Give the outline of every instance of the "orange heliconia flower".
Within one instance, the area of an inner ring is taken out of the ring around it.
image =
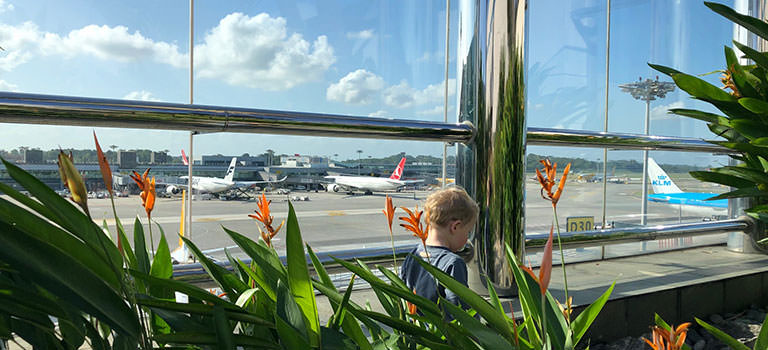
[[[720,79],[724,86],[723,85],[722,89],[732,89],[731,95],[735,97],[741,97],[740,92],[734,82],[733,77],[734,68],[733,65],[724,71],[722,76]]]
[[[569,296],[565,303],[565,306],[560,303],[560,302],[556,300],[557,303],[559,308],[566,319],[570,320],[570,316],[572,312],[572,305],[573,297]]]
[[[385,207],[382,211],[387,219],[388,225],[389,225],[390,233],[392,232],[392,225],[396,208],[393,204],[392,198],[387,195],[386,196],[386,203]]]
[[[418,210],[418,206],[416,206],[416,210],[412,211],[405,207],[401,208],[408,213],[409,217],[399,217],[399,219],[406,222],[405,224],[399,224],[407,230],[413,232],[415,236],[421,239],[424,245],[428,237],[429,229],[430,226],[428,222],[425,227],[422,226],[421,219],[423,212]]]
[[[149,168],[141,175],[134,170],[130,176],[136,183],[141,191],[140,196],[142,200],[142,204],[149,218],[151,215],[151,211],[153,210],[156,198],[155,184],[155,180],[154,176],[150,179],[148,175],[150,168]]]
[[[643,340],[650,345],[653,350],[681,350],[687,335],[687,331],[691,324],[692,323],[684,323],[675,328],[674,326],[670,326],[671,331],[655,325],[652,330],[652,342],[644,337]]]
[[[558,186],[554,193],[552,191],[556,182],[556,173],[557,163],[551,163],[549,159],[539,161],[544,165],[543,174],[537,167],[536,172],[537,178],[542,188],[541,191],[542,198],[546,199],[552,202],[553,206],[555,206],[559,200],[565,185],[566,179],[570,169],[571,163],[568,164],[564,170]]]
[[[105,186],[107,190],[111,196],[114,194],[113,191],[112,172],[108,162],[101,148],[94,130],[93,134],[96,148],[97,152],[97,156],[102,176]]]
[[[538,277],[536,276],[530,267],[522,266],[520,267],[529,274],[539,284],[541,293],[542,295],[546,293],[551,277],[552,263],[553,235],[553,229],[551,226],[549,237],[545,245]]]
[[[417,311],[417,306],[414,304],[408,301],[406,301],[407,309],[408,314],[412,315],[416,315]],[[417,294],[415,288],[413,291],[414,294]]]
[[[256,214],[249,214],[248,216],[259,221],[264,225],[267,232],[264,232],[260,227],[258,228],[261,236],[267,246],[272,247],[271,239],[276,235],[283,225],[285,221],[283,221],[275,230],[272,226],[274,218],[270,214],[270,210],[269,205],[271,204],[271,200],[267,200],[263,192],[261,198],[258,199],[257,204]]]

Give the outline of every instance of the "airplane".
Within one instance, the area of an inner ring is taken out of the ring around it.
[[[719,194],[715,193],[693,192],[683,192],[671,179],[666,173],[652,158],[648,158],[648,174],[654,194],[648,194],[648,200],[677,206],[683,211],[694,215],[711,216],[727,215],[728,199],[706,200]]]
[[[410,184],[423,182],[423,180],[401,180],[406,160],[407,158],[403,157],[389,178],[362,176],[353,176],[341,175],[327,176],[324,178],[335,181],[327,186],[328,191],[338,192],[342,190],[349,192],[353,189],[365,191],[365,194],[372,194],[373,191],[395,191],[404,186]]]
[[[210,177],[194,176],[192,180],[192,189],[201,193],[219,193],[227,191],[231,189],[238,189],[242,190],[254,187],[259,184],[283,182],[287,177],[278,180],[254,181],[233,181],[237,161],[237,157],[233,157],[230,163],[224,178]],[[179,194],[182,188],[187,188],[187,184],[166,184],[165,190],[167,194]],[[182,149],[183,163],[188,164],[186,157]],[[180,179],[188,180],[188,176],[181,176]]]

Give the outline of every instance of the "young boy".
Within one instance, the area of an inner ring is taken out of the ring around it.
[[[455,253],[464,247],[467,241],[469,233],[474,227],[478,216],[478,206],[465,190],[459,187],[450,187],[434,192],[428,196],[424,207],[427,221],[430,225],[426,246],[427,252],[424,251],[424,246],[419,244],[403,263],[400,275],[407,286],[417,294],[436,302],[440,296],[457,305],[462,305],[461,301],[458,296],[441,285],[437,285],[435,278],[425,270],[414,260],[413,256],[417,256],[445,272],[461,283],[467,286],[467,267],[462,258]]]

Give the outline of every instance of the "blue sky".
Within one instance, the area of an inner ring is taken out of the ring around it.
[[[321,7],[315,1],[197,1],[195,11],[195,103],[203,104],[429,120],[443,120],[445,1],[323,1]],[[0,45],[7,50],[0,53],[0,89],[49,94],[188,102],[188,1],[84,1],[0,0]],[[529,103],[528,126],[601,130],[604,104],[605,5],[579,1],[542,0],[529,2]],[[730,43],[732,25],[706,9],[700,1],[613,1],[610,108],[610,131],[642,132],[644,105],[618,90],[618,84],[656,75],[645,62],[666,64],[694,74],[722,68],[722,45]],[[196,137],[195,154],[258,154],[269,148],[279,152],[338,156],[355,160],[359,148],[367,155],[382,156],[404,151],[410,154],[439,154],[443,147],[436,143],[232,134],[209,134]],[[21,146],[90,148],[90,128],[32,126],[3,124],[0,130],[0,148],[9,149]],[[175,155],[188,146],[187,132],[96,129],[103,143],[126,148],[168,149]],[[667,116],[666,107],[700,107],[679,92],[652,104],[652,134],[710,137],[703,123]],[[532,152],[597,158],[603,151],[532,147]],[[455,103],[455,64],[450,61],[449,102]],[[456,1],[452,2],[452,29],[451,54],[455,53]],[[448,120],[455,120],[455,108],[451,107]],[[686,159],[699,162],[708,155]]]

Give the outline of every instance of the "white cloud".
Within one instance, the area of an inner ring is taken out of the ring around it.
[[[196,45],[195,60],[196,72],[199,77],[219,79],[231,85],[272,90],[283,90],[308,82],[320,80],[323,74],[336,59],[326,36],[319,36],[311,43],[304,39],[301,34],[287,32],[286,19],[279,17],[274,18],[265,13],[250,17],[241,13],[233,13],[222,18],[218,24],[205,35],[202,44]],[[82,55],[118,62],[133,62],[141,60],[150,60],[180,68],[188,68],[188,54],[180,52],[177,45],[145,37],[138,31],[131,32],[124,26],[90,25],[70,31],[66,36],[40,30],[38,26],[30,21],[14,26],[0,23],[0,42],[6,51],[0,52],[0,69],[9,71],[37,56],[54,56],[72,58]]]
[[[2,13],[8,11],[13,11],[14,9],[14,5],[10,3],[8,3],[4,0],[0,0],[0,13]]]
[[[348,39],[354,39],[365,40],[370,39],[374,37],[374,31],[371,29],[368,29],[357,32],[349,32],[346,34]]]
[[[686,107],[683,101],[676,101],[668,104],[663,105],[659,105],[652,108],[650,112],[650,116],[651,120],[681,119],[680,116],[668,113],[668,110],[678,108],[682,108]]]
[[[220,79],[231,85],[243,86],[268,90],[284,90],[308,82],[320,80],[323,74],[335,61],[333,48],[329,45],[326,36],[318,36],[312,44],[307,41],[299,33],[287,34],[286,19],[280,17],[274,18],[265,13],[250,17],[241,13],[232,13],[220,20],[219,24],[205,35],[204,43],[196,46],[196,70],[199,77]]]
[[[7,82],[3,80],[0,80],[0,91],[8,91],[15,92],[19,91],[17,85]]]
[[[438,105],[430,109],[417,112],[417,114],[422,115],[443,115],[444,113],[444,106],[442,105]],[[448,109],[449,115],[454,108],[451,106],[449,106]]]
[[[161,101],[161,100],[154,97],[151,92],[145,91],[146,90],[142,90],[138,91],[133,91],[123,96],[123,99],[133,100],[150,101]]]
[[[57,34],[40,30],[37,25],[31,22],[26,22],[16,26],[1,24],[0,29],[0,40],[5,51],[0,53],[0,69],[9,71],[37,56],[57,56],[65,58],[71,58],[81,55],[92,56],[102,59],[123,62],[131,62],[143,59],[149,59],[179,67],[186,66],[186,55],[179,53],[177,46],[163,42],[157,42],[145,37],[138,30],[130,34],[127,27],[119,26],[114,27],[89,25],[79,29],[73,30],[63,37]]]
[[[388,117],[390,116],[388,112],[384,110],[379,110],[375,112],[373,112],[368,114],[369,117],[377,117],[381,118],[384,117]]]
[[[443,101],[444,97],[444,85],[442,82],[437,84],[432,84],[421,90],[414,89],[407,82],[403,81],[399,84],[391,86],[384,91],[384,102],[389,106],[400,108],[406,108],[418,105]],[[449,79],[448,92],[449,96],[455,95],[455,79]]]
[[[374,74],[363,69],[358,69],[342,78],[336,83],[332,84],[327,88],[326,95],[327,100],[342,102],[350,104],[367,104],[372,102],[380,91],[385,87],[385,83],[382,78]]]

